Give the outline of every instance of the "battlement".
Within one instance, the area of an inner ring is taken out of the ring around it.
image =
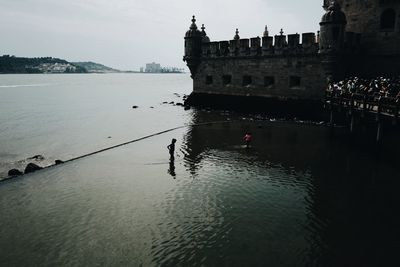
[[[300,34],[277,35],[273,37],[271,36],[248,38],[226,41],[218,41],[202,43],[202,49],[201,58],[208,58],[232,57],[263,56],[286,55],[307,55],[319,53],[319,35],[312,32],[301,34],[301,38],[302,42],[300,42]],[[360,47],[361,33],[345,32],[345,41],[343,51],[353,52]]]
[[[302,40],[300,43],[300,34],[297,34],[281,35],[259,37],[238,39],[227,41],[207,42],[202,44],[202,52],[201,57],[206,58],[230,57],[263,56],[309,54],[315,54],[319,51],[318,36],[314,33],[305,33],[301,34]]]

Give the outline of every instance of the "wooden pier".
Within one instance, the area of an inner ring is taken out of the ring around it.
[[[400,99],[393,97],[387,97],[375,94],[374,95],[355,93],[346,93],[331,91],[326,92],[325,108],[329,109],[330,113],[330,123],[333,127],[337,121],[339,116],[345,115],[346,120],[345,121],[348,125],[351,133],[355,132],[356,122],[360,122],[363,124],[374,124],[376,128],[376,140],[377,142],[381,141],[382,135],[382,129],[383,125],[395,128],[398,124],[400,108]]]

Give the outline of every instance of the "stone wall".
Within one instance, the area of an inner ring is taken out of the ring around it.
[[[346,31],[358,33],[362,33],[362,37],[361,42],[367,54],[382,54],[386,55],[395,54],[400,54],[400,0],[336,0],[341,6],[347,18],[347,22]],[[395,22],[393,28],[382,28],[381,16],[388,9],[395,11]]]
[[[323,99],[325,92],[326,80],[319,57],[317,53],[308,55],[280,55],[256,57],[234,57],[212,58],[203,58],[194,77],[194,93],[200,93],[268,97],[302,99]]]
[[[382,76],[387,77],[400,75],[400,55],[370,55],[366,56],[362,55],[351,55],[346,58],[347,59],[346,70],[346,76],[373,77]]]

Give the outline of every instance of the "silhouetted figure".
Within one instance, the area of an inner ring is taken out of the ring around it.
[[[246,148],[249,148],[250,146],[250,144],[252,140],[252,136],[250,132],[247,132],[243,138],[243,140],[244,140],[246,144]]]
[[[170,145],[167,146],[168,151],[169,149],[170,158],[173,159],[174,159],[175,144],[177,140],[174,138],[173,138]]]

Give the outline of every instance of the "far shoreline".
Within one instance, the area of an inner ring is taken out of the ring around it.
[[[126,71],[122,71],[120,72],[100,72],[74,73],[0,73],[0,75],[77,75],[100,74],[144,74],[148,75],[155,74],[189,74],[186,72],[173,72],[165,73],[167,72],[161,73],[163,72],[157,73],[150,73],[142,72]]]

